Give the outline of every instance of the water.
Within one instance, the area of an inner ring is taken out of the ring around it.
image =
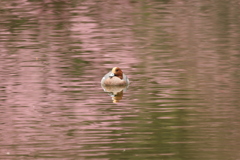
[[[0,1],[0,58],[1,64],[0,73],[1,126],[0,159],[22,159],[26,160],[39,159],[96,159],[101,160],[118,159],[192,160],[234,160],[239,159],[239,137],[240,127],[239,123],[240,55],[239,37],[240,29],[239,12],[240,3],[236,0],[202,1],[198,0],[189,2],[164,0],[160,1],[76,1],[72,0],[64,1],[26,1],[22,0],[16,1]],[[120,67],[129,78],[131,83],[127,90],[121,93],[119,103],[113,103],[112,97],[101,88],[100,81],[103,75],[116,66]]]

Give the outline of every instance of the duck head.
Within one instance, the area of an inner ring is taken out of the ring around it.
[[[122,70],[118,67],[114,67],[111,72],[113,72],[108,76],[111,78],[115,76],[121,79],[123,79],[123,74]]]

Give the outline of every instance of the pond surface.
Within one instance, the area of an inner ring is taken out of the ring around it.
[[[128,0],[107,1],[77,0],[9,0],[0,2],[0,98],[1,102],[0,115],[0,159],[7,160],[43,160],[47,159],[62,160],[114,160],[118,159],[157,160],[236,160],[240,158],[240,109],[240,12],[240,4],[238,0],[219,0],[207,1],[197,0],[189,2],[181,0],[150,0],[146,1]],[[118,103],[113,103],[114,97],[103,90],[100,84],[101,78],[115,66],[119,66],[131,81],[130,86],[119,94]]]

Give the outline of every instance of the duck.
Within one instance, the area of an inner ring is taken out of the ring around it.
[[[105,75],[104,76],[101,81],[102,86],[103,85],[110,86],[125,86],[129,85],[130,82],[126,75],[125,75],[119,67],[113,67],[111,71]]]

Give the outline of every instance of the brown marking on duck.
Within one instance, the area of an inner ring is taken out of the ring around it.
[[[109,78],[104,81],[104,84],[107,85],[126,85],[126,82],[118,77],[114,76],[114,77]]]
[[[125,76],[122,71],[119,67],[115,67],[113,68],[112,68],[111,72],[107,73],[103,78],[102,77],[101,84],[106,85],[120,85],[118,86],[128,85],[129,83],[129,81],[127,77],[126,78],[126,74]]]

